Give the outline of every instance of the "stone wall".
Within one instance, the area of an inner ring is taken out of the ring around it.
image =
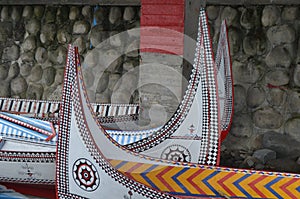
[[[268,5],[266,6],[231,7],[208,6],[207,11],[214,35],[214,42],[217,42],[218,31],[221,19],[226,19],[229,29],[229,37],[233,68],[234,89],[235,93],[234,100],[234,116],[231,131],[223,145],[223,151],[227,158],[223,157],[223,163],[237,166],[261,169],[273,169],[300,172],[299,160],[300,154],[300,103],[299,84],[300,80],[299,71],[300,67],[299,62],[299,35],[300,27],[299,19],[300,15],[298,6],[282,6]]]
[[[139,28],[139,7],[107,7],[81,6],[1,6],[0,39],[0,96],[36,99],[60,99],[67,44],[72,42],[79,47],[84,70],[85,81],[91,101],[119,103],[138,102],[142,91],[151,102],[146,102],[146,108],[154,107],[152,111],[164,120],[168,119],[170,113],[176,109],[179,98],[176,92],[154,83],[138,88],[139,80],[139,72],[138,68],[140,64],[139,49]],[[300,154],[300,135],[299,131],[300,123],[300,68],[299,61],[300,57],[299,22],[300,12],[297,6],[270,6],[245,6],[207,6],[208,15],[211,26],[214,49],[216,46],[221,19],[227,18],[233,67],[235,110],[232,127],[229,135],[222,146],[222,165],[262,169],[282,170],[299,172]],[[146,91],[150,89],[154,91],[155,95],[151,96]],[[151,113],[144,113],[143,118],[147,119]],[[181,67],[176,64],[175,70],[180,71]]]
[[[127,85],[128,90],[133,90],[132,94],[125,90],[117,90],[117,87],[120,83],[122,74],[135,67],[139,64],[138,50],[139,42],[139,34],[135,31],[124,31],[139,27],[139,7],[109,7],[79,6],[1,6],[1,11],[0,34],[0,54],[1,58],[0,73],[0,96],[36,99],[59,100],[61,96],[61,92],[64,70],[66,60],[67,44],[72,43],[78,47],[82,60],[86,85],[88,89],[90,100],[94,102],[138,102],[138,98],[136,92],[132,89],[137,83],[138,78],[134,76],[122,79],[123,83]],[[113,99],[112,93],[113,89],[115,96],[116,99]]]

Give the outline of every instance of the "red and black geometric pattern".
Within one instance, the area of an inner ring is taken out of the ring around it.
[[[99,175],[95,167],[91,162],[84,158],[81,158],[76,161],[73,166],[73,177],[75,181],[78,186],[86,191],[92,191],[96,190],[100,183],[100,180]]]

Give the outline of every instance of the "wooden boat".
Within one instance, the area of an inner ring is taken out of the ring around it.
[[[76,58],[76,52],[73,59],[76,64],[71,64],[67,67],[66,80],[64,84],[63,101],[61,108],[61,119],[59,129],[59,138],[57,148],[61,152],[57,154],[56,181],[57,198],[164,198],[222,198],[300,198],[300,174],[295,174],[249,170],[211,166],[155,158],[135,151],[131,151],[112,140],[105,130],[97,121],[91,109],[84,86],[78,58]],[[206,59],[210,57],[211,51],[206,48],[205,44],[209,39],[205,32],[198,37],[199,44],[204,40],[204,46],[198,45],[197,63],[208,64]],[[200,25],[207,31],[207,23],[204,9],[200,9]],[[215,118],[211,118],[211,122],[217,122]],[[159,135],[153,139],[160,139]],[[214,95],[218,95],[216,89]],[[211,93],[213,87],[209,89]]]
[[[220,106],[221,130],[221,143],[225,139],[230,129],[232,121],[233,113],[234,91],[233,87],[232,72],[232,68],[228,37],[227,32],[227,28],[226,21],[223,19],[220,29],[218,45],[215,61],[215,64],[217,72],[218,92]]]
[[[0,112],[7,112],[38,119],[43,120],[50,121],[54,123],[58,123],[59,113],[60,101],[50,100],[34,100],[30,99],[8,98],[0,97]],[[137,120],[139,113],[140,109],[138,104],[117,104],[95,103],[91,103],[94,111],[98,118],[99,122],[104,123],[124,122],[128,121]]]
[[[185,115],[179,117],[176,114],[170,119],[174,121],[182,120],[183,121],[180,127],[170,130],[166,130],[170,122],[163,127],[141,131],[110,131],[109,134],[122,145],[127,144],[130,149],[137,141],[142,142],[149,139],[150,135],[165,134],[163,135],[170,134],[164,137],[158,147],[151,144],[144,145],[146,149],[138,149],[145,154],[149,154],[154,157],[175,158],[181,158],[188,153],[190,157],[186,157],[183,161],[196,163],[198,161],[199,151],[198,149],[203,141],[201,135],[202,131],[201,122],[203,120],[202,116],[208,117],[208,112],[212,112],[209,110],[204,110],[205,106],[201,109],[202,105],[197,103],[202,100],[208,100],[208,97],[202,94],[198,91],[200,93],[195,97],[190,97],[190,93],[187,93],[184,98],[183,102],[176,112],[179,113],[185,112]],[[230,125],[232,113],[232,96],[233,94],[231,76],[230,60],[227,36],[226,25],[222,23],[222,29],[220,34],[219,45],[217,52],[216,64],[218,72],[218,82],[222,83],[218,85],[221,105],[221,115],[222,119],[221,123],[222,131],[228,131]],[[59,102],[50,102],[44,101],[40,102],[31,100],[26,101],[18,100],[14,101],[6,99],[0,100],[0,108],[4,107],[4,110],[9,111],[13,111],[24,114],[49,120],[45,115],[55,112],[58,108]],[[93,110],[102,113],[101,117],[104,118],[101,122],[103,124],[108,116],[109,111],[105,111],[103,109],[99,104],[93,104]],[[165,151],[170,149],[175,150],[173,154],[161,154]],[[213,77],[206,77],[206,72],[202,73],[198,73],[198,75],[208,79]],[[189,85],[193,85],[197,82],[192,78]],[[116,107],[115,110],[124,110],[124,107]],[[197,89],[197,86],[194,86],[193,91],[201,90],[201,88]],[[205,87],[206,81],[201,81],[203,87]],[[53,121],[59,116],[55,115],[51,119]],[[124,120],[124,111],[121,111],[123,120]],[[184,155],[182,149],[180,153],[179,147],[184,150],[185,148]],[[195,105],[186,105],[191,102]],[[202,150],[203,151],[207,150],[206,149],[205,145]],[[114,119],[118,116],[115,112]],[[193,72],[192,76],[196,76],[195,72]],[[204,152],[201,156],[207,156]],[[203,112],[203,115],[199,114],[198,112]],[[36,110],[31,110],[34,106]],[[174,143],[171,147],[169,143]],[[224,84],[223,78],[226,80]],[[32,113],[28,113],[30,109]],[[103,111],[107,114],[103,115]],[[222,132],[222,137],[225,137]],[[164,148],[168,146],[169,149]]]

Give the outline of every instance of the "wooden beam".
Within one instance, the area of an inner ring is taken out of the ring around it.
[[[109,5],[128,6],[139,6],[140,4],[140,0],[0,0],[0,5],[44,5],[42,4],[51,5]]]

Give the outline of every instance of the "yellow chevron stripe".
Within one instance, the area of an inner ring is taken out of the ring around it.
[[[160,189],[158,190],[164,191],[170,192],[168,191],[170,191],[164,183],[160,181],[157,177],[157,175],[163,171],[168,167],[165,166],[159,166],[154,170],[153,170],[146,175],[155,185],[156,186]]]
[[[152,166],[151,164],[144,164],[140,166],[140,167],[136,169],[132,172],[129,174],[132,176],[129,176],[127,172],[128,170],[128,168],[133,168],[131,167],[135,165],[138,163],[128,162],[118,169],[119,173],[120,172],[124,175],[131,178],[131,177],[138,182],[139,182],[146,185],[146,186],[150,186],[150,185],[146,180],[145,182],[144,178],[139,174],[142,173]],[[125,161],[117,160],[110,160],[111,165],[114,167]]]
[[[196,169],[192,168],[188,170],[184,173],[184,174],[178,177],[178,179],[184,186],[185,184],[186,189],[192,193],[195,194],[199,193],[198,192],[198,191],[195,186],[191,184],[188,180],[191,176],[195,173]]]
[[[297,192],[297,188],[299,187],[300,183],[300,179],[298,179],[298,180],[290,185],[286,188],[288,190],[296,196],[296,198],[300,198],[300,194],[298,190]]]
[[[120,160],[110,159],[109,161],[112,166],[115,167],[122,162],[124,162]]]
[[[143,173],[152,166],[154,165],[147,164],[143,164],[142,166],[134,170],[131,174],[134,179],[135,181],[136,179],[136,181],[151,187],[151,186],[144,178],[141,174]]]
[[[213,191],[203,183],[203,180],[214,172],[213,170],[204,170],[201,174],[194,178],[192,181],[208,195],[215,195]]]
[[[256,180],[260,177],[262,176],[254,174],[252,175],[251,175],[246,179],[239,183],[241,187],[247,191],[251,196],[256,198],[257,197],[261,197],[257,194],[256,190],[252,189],[250,185],[249,184]],[[255,187],[257,188],[257,184]],[[261,189],[259,188],[258,188],[259,190]]]
[[[232,176],[223,183],[238,197],[245,197],[245,196],[233,183],[243,177],[244,177],[245,174],[240,173],[236,173],[236,174]],[[224,173],[228,174],[230,173],[225,171]]]
[[[292,179],[286,178],[282,178],[281,180],[271,186],[272,189],[276,190],[277,193],[284,198],[290,198],[290,196],[288,195],[282,190],[281,186],[282,186],[290,181]],[[299,199],[300,197],[300,196],[298,197]],[[299,185],[294,185],[297,186]]]
[[[275,198],[277,197],[266,188],[265,187],[269,182],[273,181],[276,177],[277,176],[269,176],[259,182],[257,183],[256,187],[258,187],[258,188],[266,197],[267,198]]]
[[[218,191],[218,192],[223,194],[227,196],[231,196],[231,193],[227,192],[226,188],[224,187],[228,187],[231,185],[229,184],[228,183],[229,179],[228,179],[222,183],[225,185],[221,185],[219,182],[219,180],[227,176],[230,173],[224,172],[220,172],[211,179],[207,181]]]
[[[141,164],[134,162],[126,162],[118,160],[109,160],[113,167],[124,163],[118,170],[127,176],[131,176],[136,181],[151,187],[154,184],[160,191],[184,193],[184,190],[171,178],[173,177],[184,169],[183,167],[158,166],[148,172],[149,168],[156,165],[150,164]],[[184,185],[186,190],[187,190],[192,194],[198,194],[202,191],[200,194],[204,194],[212,196],[216,194],[202,181],[215,172],[215,170],[195,168],[190,168],[176,178],[180,183]],[[215,190],[228,196],[232,196],[227,190],[233,192],[235,197],[246,197],[242,191],[233,183],[245,176],[247,174],[236,172],[222,183],[221,185],[219,181],[233,172],[221,171],[207,181]],[[277,197],[264,186],[276,179],[278,176],[272,176],[256,174],[252,174],[238,184],[249,193],[252,197],[257,198],[261,197],[253,188],[253,182],[257,181],[254,186],[267,198],[275,198]],[[284,198],[289,198],[291,197],[282,190],[282,186],[284,185],[294,178],[283,178],[271,186],[278,194]],[[298,198],[300,198],[300,194],[297,189],[300,183],[300,179],[297,179],[296,183],[290,184],[286,189],[292,193]],[[195,176],[193,176],[198,170],[202,171]],[[263,175],[268,177],[260,179]],[[141,175],[146,175],[146,178],[145,178]]]
[[[178,173],[183,169],[185,168],[179,167],[173,167],[173,168],[163,175],[163,179],[177,192],[182,193],[184,193],[184,190],[171,178],[174,176]]]

